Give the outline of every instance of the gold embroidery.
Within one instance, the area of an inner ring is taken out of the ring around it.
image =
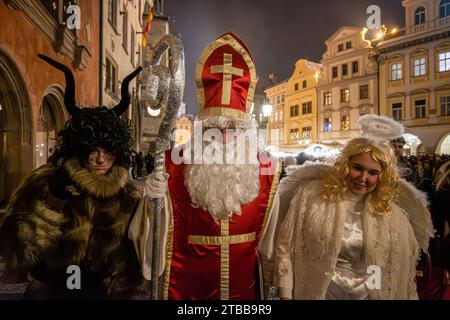
[[[189,235],[188,239],[190,244],[195,244],[214,245],[216,246],[221,245],[225,245],[238,244],[247,242],[252,241],[256,239],[256,232],[250,233],[237,235],[221,236],[209,236]]]
[[[163,293],[162,295],[164,300],[168,300],[168,295],[170,275],[173,252],[173,236],[174,232],[173,217],[173,210],[171,198],[169,190],[166,194],[168,201],[168,209],[170,214],[169,219],[169,223],[168,238],[166,252],[166,264],[164,273],[163,286]]]
[[[229,257],[230,253],[229,248],[229,244],[221,245],[221,300],[229,300]],[[229,236],[229,220],[224,218],[221,222],[221,235],[225,237]]]

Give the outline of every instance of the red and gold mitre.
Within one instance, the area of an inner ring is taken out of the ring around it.
[[[200,118],[210,116],[228,116],[240,119],[244,118],[246,114],[251,112],[253,98],[257,80],[255,68],[252,57],[248,49],[241,39],[231,32],[228,32],[209,44],[200,57],[196,67],[196,77],[197,93],[199,105],[199,114]]]

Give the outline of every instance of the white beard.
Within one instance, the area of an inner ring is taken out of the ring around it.
[[[241,215],[241,205],[244,205],[254,200],[258,196],[260,184],[259,179],[259,165],[257,161],[256,164],[197,164],[187,165],[184,172],[184,181],[190,195],[193,207],[199,207],[210,213],[214,220],[220,220],[230,217],[235,214]]]

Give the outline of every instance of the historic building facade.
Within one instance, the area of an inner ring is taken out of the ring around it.
[[[379,53],[380,69],[380,113],[393,118],[406,126],[406,132],[417,136],[422,143],[418,146],[412,146],[411,153],[435,153],[450,152],[450,0],[406,0],[402,2],[405,8],[406,22],[406,27],[395,34],[387,36],[377,47]]]
[[[261,123],[260,128],[266,130],[265,135],[266,140],[265,142],[267,146],[271,146],[274,151],[283,150],[285,121],[285,102],[287,91],[288,80],[285,80],[268,87],[264,90],[266,94],[267,100],[273,107],[272,113],[269,117],[265,117],[261,112],[259,122]]]
[[[361,28],[351,27],[342,27],[326,41],[327,49],[322,58],[323,71],[320,75],[317,85],[318,105],[318,142],[326,144],[342,144],[359,135],[357,120],[363,114],[379,112],[376,107],[378,103],[377,86],[377,65],[373,52],[367,43],[361,38]]]
[[[286,100],[284,106],[284,120],[283,149],[287,151],[298,152],[303,150],[317,141],[317,98],[316,87],[322,67],[321,65],[304,59],[301,59],[296,62],[294,71],[287,83],[286,94]]]

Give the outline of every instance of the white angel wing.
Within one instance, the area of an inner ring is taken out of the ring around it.
[[[291,201],[294,197],[299,188],[304,185],[313,180],[317,180],[321,179],[323,172],[329,171],[333,169],[333,167],[328,165],[322,164],[305,164],[301,166],[290,166],[288,172],[288,176],[281,181],[277,191],[280,199],[279,212],[281,219],[284,217],[289,209]]]
[[[406,212],[410,221],[420,248],[424,251],[428,251],[429,239],[434,237],[435,232],[431,218],[431,215],[428,209],[428,203],[426,194],[418,190],[412,185],[402,178],[397,189],[397,196],[395,201],[398,206]]]

